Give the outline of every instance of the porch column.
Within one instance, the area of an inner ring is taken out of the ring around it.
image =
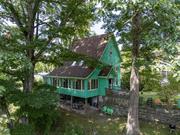
[[[86,97],[88,94],[88,80],[84,80],[84,96]]]
[[[99,96],[97,96],[97,108],[99,108]]]
[[[87,111],[88,105],[88,98],[85,98],[85,113]]]
[[[71,96],[71,109],[74,109],[72,108],[73,100],[73,96]]]

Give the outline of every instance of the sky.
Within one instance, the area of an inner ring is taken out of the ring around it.
[[[95,32],[97,34],[95,35],[100,35],[105,33],[105,29],[103,29],[101,28],[103,24],[103,22],[100,22],[95,24],[91,27],[91,31]]]
[[[103,24],[103,22],[100,22],[95,24],[91,27],[91,31],[95,32],[96,36],[97,35],[105,34],[105,29],[103,29],[101,28]],[[122,49],[122,44],[118,44],[119,51],[120,50]],[[117,36],[116,39],[117,40],[118,40]]]

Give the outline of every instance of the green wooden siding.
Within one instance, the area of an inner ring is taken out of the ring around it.
[[[120,56],[119,52],[120,53],[116,44],[115,43],[114,39],[112,37],[109,42],[107,47],[106,47],[104,52],[101,58],[100,59],[102,62],[112,65],[112,66],[115,72],[115,68],[116,69],[118,70],[114,73],[116,74],[110,74],[109,78],[114,78],[116,77],[118,81],[116,82],[118,83],[113,85],[113,90],[119,90],[121,85],[121,84],[120,80],[121,81],[120,77],[121,79],[120,64],[121,60]]]
[[[86,93],[85,92],[87,91],[83,90],[79,90],[64,88],[57,88],[57,92],[60,94],[71,95],[71,96],[82,97],[82,98],[86,97]]]
[[[115,45],[113,39],[110,39],[107,46],[104,51],[103,55],[101,56],[100,61],[101,61],[107,64],[113,65],[120,64],[120,58],[118,53],[120,53],[118,51],[120,50],[116,50],[119,48],[115,47]]]
[[[84,79],[84,90],[80,90],[65,88],[57,88],[57,92],[61,94],[64,94],[78,97],[85,98],[93,97],[98,96],[105,96],[106,94],[106,90],[109,86],[109,78],[117,78],[117,84],[113,86],[114,91],[115,90],[119,90],[120,88],[120,83],[121,85],[120,79],[121,75],[120,70],[120,64],[121,60],[118,48],[114,39],[115,38],[111,38],[108,43],[103,53],[103,54],[99,60],[103,62],[112,66],[113,68],[109,74],[105,77],[100,77],[98,76],[101,70],[97,68],[86,78],[82,78]],[[92,79],[98,79],[98,88],[94,90],[88,90],[88,81]],[[46,80],[47,83],[51,85],[50,75],[49,77],[47,76],[45,80]],[[75,79],[77,78],[71,77]],[[77,79],[79,79],[78,77]]]
[[[106,92],[106,88],[107,89],[109,84],[108,79],[104,78],[99,78],[99,95],[104,96],[105,96]]]

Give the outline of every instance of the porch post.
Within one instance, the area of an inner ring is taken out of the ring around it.
[[[97,96],[97,108],[99,108],[99,96]]]
[[[81,90],[83,90],[83,81],[81,79]]]
[[[73,100],[73,96],[71,96],[71,110],[72,108]]]
[[[86,99],[85,97],[85,113],[87,111],[88,101],[87,97]]]

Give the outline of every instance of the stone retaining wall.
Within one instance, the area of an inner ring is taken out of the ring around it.
[[[144,120],[151,121],[157,121],[165,124],[176,123],[177,126],[180,127],[180,110],[171,110],[169,111],[163,108],[155,108],[144,106],[140,106],[139,109],[139,118]],[[105,105],[109,105],[113,107],[114,109],[114,115],[121,116],[127,116],[128,112],[128,96],[117,96],[115,97],[109,96],[105,98],[104,103]]]

